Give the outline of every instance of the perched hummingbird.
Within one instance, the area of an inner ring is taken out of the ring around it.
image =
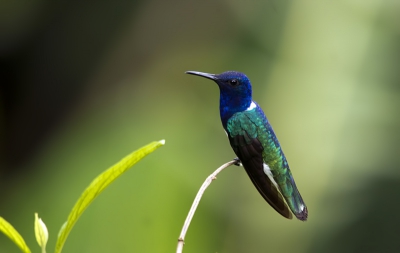
[[[288,219],[292,219],[292,212],[298,219],[303,221],[307,220],[308,213],[307,208],[297,188],[285,156],[277,138],[266,116],[258,104],[252,100],[252,89],[250,81],[246,75],[242,73],[233,71],[228,71],[221,74],[212,74],[193,71],[188,71],[185,73],[204,77],[213,80],[218,84],[220,91],[220,115],[223,127],[226,132],[233,150],[240,160],[250,178],[255,186],[266,201],[279,213]]]

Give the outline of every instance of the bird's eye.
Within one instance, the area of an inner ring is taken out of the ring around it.
[[[232,79],[231,81],[230,79],[230,83],[233,87],[234,86],[238,85],[238,81],[236,79]]]

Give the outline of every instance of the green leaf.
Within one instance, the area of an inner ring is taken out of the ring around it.
[[[78,200],[70,213],[68,218],[66,222],[62,227],[59,233],[58,238],[56,245],[55,253],[60,253],[69,234],[74,225],[83,212],[98,195],[117,178],[135,164],[147,155],[151,153],[161,146],[165,144],[165,140],[153,142],[135,151],[124,158],[116,164],[108,169],[93,180],[91,184],[87,187]]]
[[[30,253],[31,252],[21,235],[17,232],[13,226],[4,219],[5,218],[0,217],[0,231],[2,232],[12,240],[22,251],[26,253]]]

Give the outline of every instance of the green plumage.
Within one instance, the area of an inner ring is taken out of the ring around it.
[[[276,187],[273,181],[278,185],[279,196],[280,200],[282,194],[287,204],[294,214],[303,212],[304,205],[301,197],[298,192],[291,173],[286,159],[274,132],[271,126],[259,107],[258,106],[252,110],[235,113],[227,122],[227,129],[228,135],[231,140],[231,145],[241,160],[250,159],[257,156],[256,152],[252,153],[251,148],[254,142],[260,143],[262,147],[262,160],[269,168],[274,178],[270,187]],[[240,136],[244,137],[245,143],[238,143],[233,141]],[[252,180],[256,187],[260,190],[257,184],[259,180]],[[266,174],[264,172],[264,180],[270,180]],[[259,166],[258,170],[265,169],[260,167]]]

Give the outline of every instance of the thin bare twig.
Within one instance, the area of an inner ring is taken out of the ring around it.
[[[192,219],[199,203],[202,197],[202,196],[207,188],[220,172],[224,169],[232,165],[238,165],[241,163],[240,162],[237,158],[233,160],[224,164],[215,171],[209,176],[207,178],[199,190],[190,209],[180,234],[179,239],[178,237],[177,253],[182,253],[184,243],[184,239],[189,226]]]

